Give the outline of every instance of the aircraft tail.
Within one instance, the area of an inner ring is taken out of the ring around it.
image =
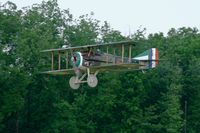
[[[142,64],[146,65],[146,68],[155,68],[158,64],[159,58],[158,49],[156,48],[149,48],[151,49],[147,50],[133,58],[133,61],[139,61],[140,64]]]

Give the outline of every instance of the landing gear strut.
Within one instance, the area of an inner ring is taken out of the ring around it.
[[[94,74],[90,74],[90,70],[91,69],[87,68],[87,73],[86,73],[79,78],[78,76],[74,76],[70,78],[69,83],[69,84],[71,88],[76,90],[77,89],[79,88],[81,83],[87,83],[89,87],[93,88],[97,86],[98,82],[98,80],[96,76],[98,73],[98,72],[97,70]],[[82,80],[86,77],[87,75],[87,80]]]

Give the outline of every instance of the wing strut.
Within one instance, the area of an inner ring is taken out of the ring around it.
[[[60,51],[58,51],[58,70],[62,69],[61,68],[61,60],[60,55]]]
[[[66,69],[68,69],[68,52],[66,52]]]
[[[107,54],[107,58],[106,56],[107,65],[108,63],[108,45],[106,48],[107,52],[106,50]]]
[[[124,44],[122,44],[122,61],[121,61],[123,64],[124,60]]]
[[[52,56],[52,62],[51,66],[52,72],[54,69],[54,51],[51,52],[52,54],[51,58]]]
[[[113,51],[113,55],[116,56],[116,48],[114,48]],[[116,62],[116,58],[114,56],[114,63],[113,61],[114,65]]]
[[[133,46],[129,45],[129,63],[131,63],[131,57],[132,47]]]

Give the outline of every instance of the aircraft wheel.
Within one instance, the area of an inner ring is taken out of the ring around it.
[[[90,74],[87,79],[88,86],[89,86],[93,88],[97,86],[98,82],[98,80],[96,76],[92,74]]]
[[[77,89],[80,87],[80,83],[76,83],[77,79],[77,78],[78,77],[74,76],[70,78],[69,83],[69,84],[71,88],[76,90]]]

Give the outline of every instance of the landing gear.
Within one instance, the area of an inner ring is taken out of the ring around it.
[[[80,83],[78,81],[78,77],[76,76],[74,76],[70,78],[69,83],[71,88],[76,90],[77,89],[80,87]]]
[[[92,87],[92,88],[96,87],[98,83],[98,79],[97,78],[94,74],[90,74],[87,78],[87,82],[88,86]]]
[[[98,73],[98,72],[97,70],[94,74],[90,74],[90,71],[88,67],[87,69],[87,73],[86,73],[79,78],[78,76],[74,76],[70,78],[69,83],[70,87],[75,90],[79,88],[81,83],[87,83],[89,87],[93,88],[97,86],[98,82],[98,80],[96,76]],[[87,75],[87,80],[82,80],[86,77]]]

